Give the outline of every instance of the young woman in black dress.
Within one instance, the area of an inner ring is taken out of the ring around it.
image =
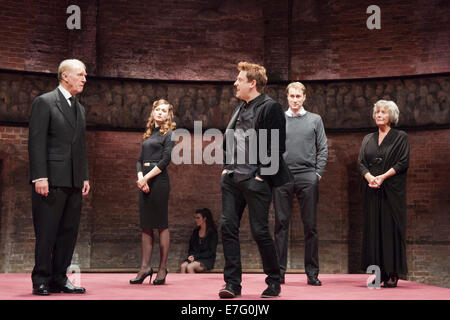
[[[143,136],[142,148],[136,166],[138,179],[137,184],[139,188],[139,202],[140,224],[142,231],[142,262],[140,270],[135,279],[130,280],[130,284],[140,284],[150,275],[150,282],[154,271],[150,265],[152,252],[154,241],[153,229],[159,229],[160,253],[160,262],[156,278],[153,282],[154,285],[160,285],[165,283],[166,276],[168,272],[166,267],[167,261],[170,238],[168,226],[168,204],[170,189],[170,183],[167,171],[167,167],[171,159],[171,152],[175,143],[171,140],[172,132],[175,128],[175,122],[173,122],[173,107],[167,100],[161,99],[154,102],[152,110],[147,124],[146,131]]]

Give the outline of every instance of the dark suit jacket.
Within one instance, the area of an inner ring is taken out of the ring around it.
[[[283,158],[283,154],[285,151],[286,129],[286,119],[281,105],[265,94],[261,94],[263,95],[258,103],[254,106],[255,110],[254,124],[253,127],[256,131],[258,140],[257,147],[258,152],[257,159],[257,164],[259,168],[257,174],[263,178],[268,180],[275,187],[283,185],[288,182],[294,180]],[[267,153],[269,157],[272,153],[271,146],[271,129],[279,129],[278,156],[279,167],[277,172],[272,175],[267,175],[261,174],[261,167],[268,167],[272,164],[262,164],[259,153],[259,142],[261,133],[259,129],[267,129]],[[235,129],[236,122],[241,108],[244,104],[244,101],[233,111],[231,119],[226,129],[226,130]],[[226,133],[223,142],[223,148],[225,154],[226,152]],[[224,156],[224,162],[226,157]]]
[[[68,103],[58,88],[52,91],[39,96],[33,101],[31,114],[29,124],[29,139],[28,144],[30,167],[30,182],[39,178],[48,178],[50,187],[72,187],[83,188],[83,180],[88,180],[88,170],[85,139],[85,108],[77,101],[73,107],[77,108],[76,117]]]

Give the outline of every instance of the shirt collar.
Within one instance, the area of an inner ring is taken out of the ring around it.
[[[308,112],[304,109],[303,105],[299,113],[298,114],[294,114],[289,108],[285,113],[288,117],[296,117],[303,116]]]
[[[244,103],[243,107],[246,109],[256,104],[261,100],[264,98],[264,94],[261,94],[251,100],[247,103],[244,101]]]
[[[61,85],[59,85],[58,88],[66,99],[67,100],[73,96]]]

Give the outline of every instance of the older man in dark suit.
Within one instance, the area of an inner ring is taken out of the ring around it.
[[[29,139],[28,143],[30,166],[30,181],[32,185],[32,212],[36,239],[35,252],[35,264],[32,274],[33,294],[40,295],[47,295],[60,292],[71,293],[85,293],[84,288],[74,286],[67,278],[66,271],[71,261],[77,237],[82,205],[82,196],[86,196],[89,192],[88,170],[85,139],[85,111],[83,106],[76,100],[75,96],[83,91],[86,80],[86,74],[85,65],[79,60],[72,59],[61,62],[58,71],[59,86],[52,91],[37,97],[33,102],[29,125]]]

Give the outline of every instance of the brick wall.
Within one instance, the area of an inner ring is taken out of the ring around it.
[[[379,1],[383,29],[370,31],[365,27],[367,2],[361,0],[351,1],[172,1],[168,3],[76,0],[82,11],[82,30],[67,30],[66,25],[68,2],[22,1],[0,2],[0,68],[45,73],[49,74],[0,72],[0,272],[30,272],[33,265],[34,235],[31,214],[30,186],[28,182],[27,125],[31,102],[38,94],[54,89],[56,65],[64,58],[77,57],[86,63],[89,74],[114,79],[90,78],[81,99],[86,107],[89,127],[87,137],[92,193],[85,199],[76,253],[82,269],[137,268],[140,263],[140,232],[138,222],[137,189],[135,185],[135,163],[139,148],[141,132],[152,101],[164,96],[175,104],[177,126],[192,129],[193,120],[202,120],[205,128],[224,128],[237,101],[228,82],[236,76],[236,62],[246,59],[265,64],[270,80],[279,83],[269,86],[267,93],[285,104],[284,84],[291,79],[303,79],[308,88],[307,108],[323,116],[329,139],[329,161],[326,174],[320,186],[319,225],[321,271],[325,273],[359,272],[362,217],[356,157],[365,129],[372,126],[369,111],[373,102],[382,98],[396,100],[401,110],[400,125],[407,126],[411,144],[411,165],[408,178],[407,254],[411,280],[448,287],[450,199],[449,195],[450,85],[448,74],[429,76],[422,75],[450,72],[450,53],[448,21],[450,6],[446,1]],[[170,212],[171,243],[169,266],[173,273],[185,257],[188,239],[194,224],[191,216],[197,207],[212,208],[216,222],[220,223],[221,197],[218,165],[176,165],[169,166],[172,185]],[[294,213],[291,225],[289,268],[303,269],[303,237],[300,216]],[[261,268],[260,259],[250,234],[248,217],[244,214],[241,236],[244,268]],[[216,268],[223,268],[222,246],[219,242]],[[153,265],[157,265],[159,251],[155,247]],[[399,78],[372,79],[372,77],[404,76]],[[274,220],[272,209],[270,219],[272,231]],[[132,80],[136,78],[151,79],[156,81]],[[350,129],[351,133],[342,133],[342,129]]]
[[[383,0],[376,2],[381,10],[381,30],[369,30],[366,26],[368,2],[363,0],[343,1],[286,0],[280,1],[199,1],[195,0],[159,2],[153,1],[100,1],[78,0],[74,2],[32,1],[19,0],[12,3],[4,1],[0,4],[0,68],[31,71],[54,72],[58,63],[66,57],[76,57],[86,62],[88,73],[98,76],[151,79],[228,81],[235,78],[237,61],[248,60],[266,64],[270,80],[364,78],[450,72],[450,32],[448,26],[450,2],[438,0],[393,1]],[[68,30],[66,9],[70,4],[77,4],[81,10],[81,30]]]
[[[449,51],[450,47],[450,32],[447,26],[450,12],[450,3],[442,1],[394,1],[382,0],[375,3],[381,10],[381,30],[369,30],[366,26],[366,20],[370,15],[365,12],[370,3],[362,0],[346,1],[294,1],[292,10],[291,45],[291,79],[333,79],[379,77],[390,75],[402,75],[444,72],[448,72],[450,67]]]
[[[141,132],[88,131],[87,138],[92,192],[83,204],[83,216],[76,251],[82,269],[138,268],[141,259],[135,163],[140,147]],[[431,131],[408,131],[411,144],[411,166],[408,174],[407,253],[410,280],[449,287],[447,274],[450,224],[448,217],[450,211],[448,164],[450,145],[450,129]],[[356,158],[364,133],[328,134],[330,155],[326,173],[320,185],[318,227],[320,242],[320,253],[321,273],[359,272],[362,223],[361,198],[359,194],[360,177],[356,168]],[[27,128],[2,126],[0,130],[0,157],[2,164],[1,220],[0,267],[3,272],[29,272],[33,265],[34,234],[32,229],[30,187],[27,183],[28,164],[27,155]],[[171,235],[171,247],[169,257],[169,268],[174,272],[185,257],[189,237],[193,227],[193,212],[200,207],[210,207],[216,221],[220,225],[221,200],[220,181],[220,165],[171,165],[169,167],[172,189],[169,205],[169,220]],[[289,269],[303,269],[303,229],[296,202],[290,232]],[[255,250],[256,245],[251,238],[247,215],[244,215],[241,232],[243,268],[261,268],[260,258]],[[222,246],[219,241],[216,268],[223,268]],[[160,252],[155,246],[152,264],[157,267]],[[273,231],[274,215],[271,209],[270,226]]]
[[[65,12],[68,5],[63,1],[52,2],[46,1],[30,1],[21,0],[17,1],[4,1],[0,2],[0,44],[0,68],[47,72],[54,72],[59,62],[70,54],[68,43]]]
[[[176,82],[167,82],[128,79],[126,80],[89,78],[83,93],[78,96],[86,109],[87,125],[96,128],[132,129],[137,130],[144,128],[151,109],[152,102],[161,98],[166,98],[175,106],[174,113],[178,126],[193,130],[194,121],[202,121],[203,128],[217,128],[224,131],[229,120],[229,116],[238,103],[232,85],[220,83]],[[372,127],[373,121],[371,116],[373,104],[380,99],[394,100],[398,105],[400,113],[399,125],[408,127],[445,125],[450,123],[450,75],[434,75],[396,78],[332,81],[303,81],[307,88],[307,99],[304,106],[309,110],[322,115],[325,127],[329,129],[360,129]],[[5,71],[0,73],[0,121],[27,124],[33,99],[38,95],[57,87],[56,75],[40,75]],[[270,84],[266,90],[267,94],[287,107],[285,84]]]

